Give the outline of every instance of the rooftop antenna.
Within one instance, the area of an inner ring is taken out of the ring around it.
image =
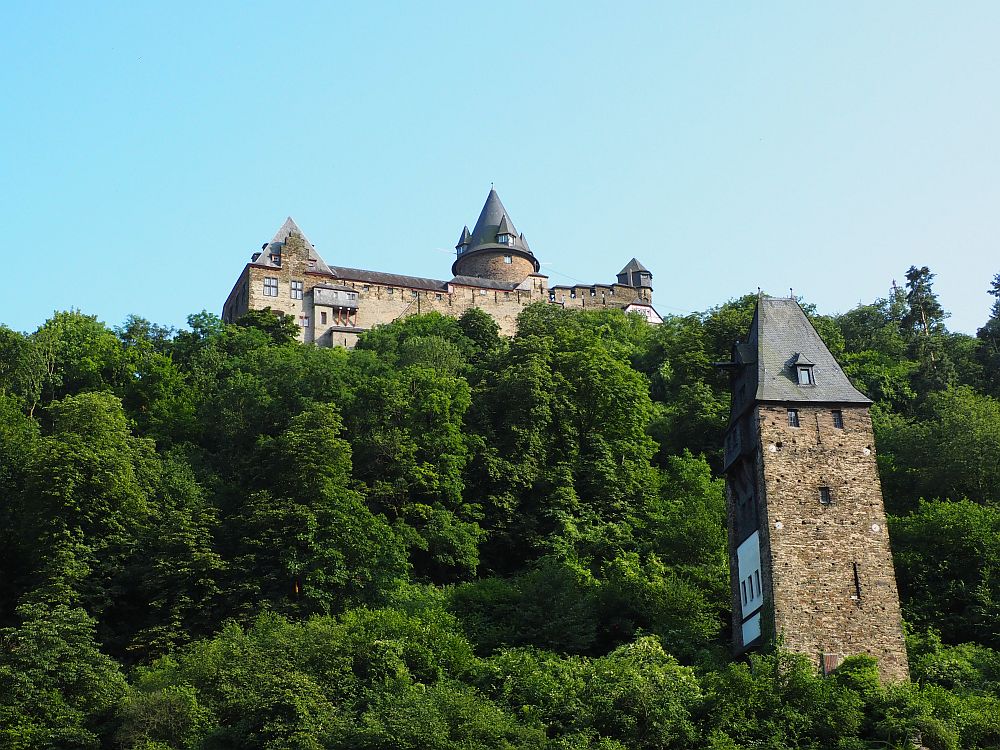
[[[790,294],[790,298],[792,299],[796,298],[795,297],[792,287],[789,288]]]

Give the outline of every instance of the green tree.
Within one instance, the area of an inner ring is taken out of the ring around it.
[[[897,575],[905,618],[921,629],[935,628],[948,643],[974,641],[996,649],[1000,644],[1000,579],[997,574],[1000,557],[1000,509],[963,500],[955,502],[921,502],[912,514],[890,519]]]

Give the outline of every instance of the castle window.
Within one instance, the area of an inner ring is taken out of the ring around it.
[[[308,258],[307,266],[308,270],[315,270],[317,266],[317,262],[316,259],[310,258],[309,260]]]
[[[310,319],[308,315],[299,315],[300,326],[304,328],[308,328],[310,324]]]
[[[830,505],[832,502],[832,496],[830,487],[824,486],[819,487],[819,500],[822,505]]]
[[[303,297],[303,281],[291,281],[291,296],[293,299],[297,299],[301,300]]]
[[[392,287],[388,287],[387,290],[387,294],[391,295],[394,294],[394,288]]]
[[[841,410],[832,410],[832,416],[833,426],[838,429],[844,429],[843,414]]]
[[[853,565],[854,582],[855,588],[855,595],[851,598],[860,602],[862,596],[860,576],[859,565],[856,561]]]
[[[276,297],[278,296],[278,279],[274,277],[265,277],[263,283],[263,296]]]
[[[798,428],[800,425],[799,418],[799,414],[797,409],[788,409],[787,414],[788,426]]]
[[[512,264],[512,256],[510,255],[505,255],[504,258],[504,263],[507,264]]]
[[[811,367],[804,366],[800,366],[797,369],[798,384],[803,385],[815,385],[812,369]]]
[[[370,285],[366,285],[368,284],[362,286],[363,290],[363,291],[367,292],[370,291]]]
[[[411,291],[411,297],[415,299],[416,298],[418,297],[418,292],[416,291]]]
[[[280,266],[281,264],[281,254],[277,253],[270,254],[270,259],[273,264]]]
[[[443,295],[440,293],[436,293],[435,296],[436,300],[440,300],[439,301],[443,299]]]
[[[325,311],[321,311],[320,314],[320,318],[321,324],[327,324],[327,312]]]

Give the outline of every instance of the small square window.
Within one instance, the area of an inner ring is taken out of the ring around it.
[[[512,264],[512,256],[510,255],[505,255],[504,258],[504,263],[507,264]]]
[[[362,289],[366,292],[370,291],[370,285],[363,285]]]
[[[418,292],[416,291],[411,291],[411,297],[415,299],[416,298],[418,297]]]
[[[320,316],[320,320],[321,324],[327,324],[327,312],[325,311],[321,311]]]
[[[443,299],[443,295],[440,293],[436,293],[435,296],[436,300],[440,300],[439,301]]]
[[[263,283],[263,296],[278,297],[278,279],[274,277],[265,277]]]
[[[388,287],[387,290],[387,294],[391,295],[394,294],[394,288],[392,287]]]
[[[293,299],[297,299],[301,300],[303,297],[303,281],[291,281],[291,296]]]
[[[819,487],[819,500],[822,505],[830,505],[832,502],[832,496],[830,487],[822,486],[824,487]]]
[[[844,429],[843,414],[841,410],[832,410],[832,416],[833,426],[838,429]]]
[[[797,428],[800,427],[799,416],[798,410],[794,409],[788,409],[787,412],[788,426]]]
[[[301,315],[299,319],[300,321],[300,326],[304,328],[308,328],[310,324],[310,319],[308,315]]]

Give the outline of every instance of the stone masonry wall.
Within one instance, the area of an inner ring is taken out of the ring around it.
[[[505,290],[452,285],[448,291],[378,284],[362,280],[329,276],[309,270],[308,250],[300,236],[292,234],[284,244],[280,269],[249,264],[232,290],[223,308],[223,320],[233,321],[250,309],[270,308],[304,324],[308,316],[308,325],[300,330],[300,340],[326,346],[354,346],[360,332],[408,315],[433,312],[457,318],[470,308],[481,308],[497,321],[502,335],[511,336],[515,333],[517,316],[525,306],[539,301],[550,302],[546,278],[533,273],[529,261],[514,255],[514,265],[502,264],[502,251],[494,258],[506,269],[516,268],[519,261],[529,267],[518,271],[516,280],[530,280],[525,289]],[[318,284],[330,284],[351,289],[358,294],[358,306],[353,326],[337,326],[329,315],[327,325],[322,325],[314,311],[308,308],[309,290]],[[624,299],[634,299],[634,290],[622,287],[620,297],[583,297],[555,301],[567,307],[619,308]],[[277,279],[278,296],[264,296],[264,283],[267,278]],[[291,286],[293,281],[302,281],[303,299],[293,298]]]
[[[825,654],[831,667],[845,656],[864,653],[876,657],[883,680],[908,680],[908,670],[899,603],[882,495],[875,458],[871,421],[866,407],[842,406],[844,429],[834,428],[832,409],[797,405],[800,428],[789,426],[786,406],[759,405],[755,411],[759,437],[758,454],[761,512],[762,576],[773,605],[774,629],[783,639],[785,648],[811,656],[821,665]],[[820,503],[820,487],[830,488],[831,503]]]
[[[519,283],[534,272],[534,266],[532,262],[515,251],[506,251],[502,249],[476,251],[459,258],[455,266],[456,274]],[[504,263],[504,256],[511,256],[511,263]]]

